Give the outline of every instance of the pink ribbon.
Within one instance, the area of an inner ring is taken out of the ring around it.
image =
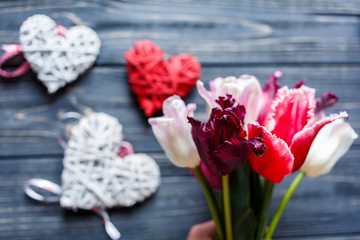
[[[31,68],[29,63],[26,61],[19,66],[18,68],[11,72],[2,69],[2,64],[9,59],[20,54],[22,54],[21,47],[21,45],[3,45],[2,48],[6,52],[1,56],[0,61],[0,75],[7,78],[12,78],[20,76],[24,74]]]
[[[58,31],[58,35],[63,36],[61,37],[65,37],[67,30],[67,28],[59,24],[57,25],[56,26],[56,30]]]
[[[2,69],[2,64],[6,61],[18,55],[22,54],[21,45],[11,44],[9,45],[3,45],[2,48],[5,52],[1,57],[0,60],[0,76],[2,76],[8,78],[14,78],[20,76],[24,74],[31,68],[30,63],[26,61],[13,71],[11,72]],[[56,29],[58,32],[59,36],[65,37],[67,29],[61,25],[56,25]]]

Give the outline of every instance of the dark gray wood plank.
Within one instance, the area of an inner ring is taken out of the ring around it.
[[[1,190],[0,201],[0,237],[6,239],[39,239],[43,237],[47,238],[66,239],[72,238],[85,239],[91,235],[94,239],[106,239],[101,221],[97,216],[86,212],[74,213],[62,210],[58,205],[41,205],[26,198],[22,191],[22,185],[27,178],[39,177],[51,180],[59,183],[62,169],[61,158],[53,158],[33,159],[13,159],[0,161],[0,186]],[[333,234],[342,237],[337,239],[353,239],[360,236],[358,225],[352,222],[357,219],[360,208],[359,197],[360,182],[357,176],[360,166],[358,159],[360,148],[349,153],[336,167],[329,175],[317,178],[306,178],[297,189],[285,211],[275,234],[275,239],[313,239],[317,236],[329,236]],[[162,183],[155,196],[132,209],[114,209],[109,212],[115,225],[121,229],[124,237],[135,239],[184,239],[190,226],[198,222],[204,221],[210,217],[200,187],[186,169],[178,169],[174,171],[175,167],[164,164],[167,159],[160,155],[152,155],[161,166],[162,176]],[[294,176],[286,178],[284,182],[276,186],[271,207],[272,214]]]
[[[136,151],[145,152],[157,152],[162,151],[155,139],[144,115],[138,105],[128,86],[126,72],[123,68],[95,67],[79,80],[52,96],[47,95],[45,89],[32,74],[28,74],[21,79],[11,82],[4,82],[0,84],[0,116],[2,120],[0,124],[0,157],[59,154],[63,152],[56,139],[60,129],[58,116],[61,112],[80,111],[71,104],[71,98],[76,97],[79,102],[86,105],[96,111],[102,111],[117,117],[124,126],[125,139],[133,143]],[[320,97],[323,92],[334,91],[339,97],[339,103],[327,113],[335,113],[346,110],[350,114],[349,121],[358,133],[360,130],[360,110],[359,106],[360,98],[360,86],[359,82],[360,71],[358,67],[349,65],[337,66],[326,65],[318,67],[307,66],[299,67],[280,66],[274,67],[203,67],[202,81],[207,82],[219,76],[238,76],[244,73],[254,74],[264,84],[271,72],[282,69],[284,76],[279,82],[283,85],[293,86],[300,78],[307,77],[307,85],[317,88],[317,96]],[[198,104],[196,113],[198,117],[205,118],[205,103],[194,88],[186,99],[187,103],[194,102]],[[355,145],[359,145],[359,140],[355,140]],[[22,115],[27,114],[23,119],[19,119]]]
[[[89,212],[83,211],[76,213],[63,210],[58,204],[44,205],[30,200],[23,194],[22,185],[27,179],[35,177],[44,178],[59,183],[62,169],[61,159],[53,158],[38,159],[14,159],[0,162],[0,239],[107,239],[106,234],[99,217]],[[113,222],[122,232],[124,239],[183,239],[187,234],[189,228],[195,223],[204,221],[210,218],[206,203],[201,191],[200,186],[196,184],[194,178],[187,176],[164,175],[167,171],[163,171],[161,186],[153,197],[130,209],[122,208],[113,209],[109,212]]]
[[[356,0],[343,5],[336,1],[319,1],[308,5],[294,3],[294,1],[272,1],[268,3],[264,1],[259,1],[253,4],[232,2],[225,4],[217,1],[208,3],[203,7],[204,2],[193,2],[187,3],[179,2],[169,3],[164,1],[154,2],[139,2],[91,1],[85,2],[68,0],[51,3],[40,1],[19,1],[15,3],[0,3],[0,44],[18,43],[18,29],[22,22],[28,17],[36,13],[44,13],[54,18],[57,22],[66,26],[77,24],[85,24],[97,31],[102,41],[102,48],[97,64],[104,65],[123,64],[125,60],[122,55],[129,49],[133,42],[142,39],[151,39],[170,54],[175,54],[186,52],[193,54],[204,64],[232,63],[253,64],[269,64],[284,63],[288,64],[319,63],[348,63],[359,64],[358,56],[360,52],[358,29],[359,19],[354,15],[359,8],[359,4]],[[332,15],[337,12],[344,15]],[[71,12],[67,7],[72,6]]]
[[[328,113],[346,110],[350,116],[349,121],[359,134],[360,130],[359,59],[360,50],[359,31],[360,2],[355,0],[345,1],[334,0],[294,1],[290,0],[200,1],[177,0],[169,2],[164,0],[148,1],[76,1],[72,0],[56,1],[18,1],[0,1],[0,44],[18,43],[18,29],[23,20],[35,13],[45,13],[63,25],[85,24],[97,31],[102,41],[102,49],[94,68],[90,70],[76,82],[52,96],[47,95],[45,89],[32,72],[13,80],[0,79],[0,239],[107,239],[100,218],[90,213],[84,212],[74,213],[63,210],[58,205],[40,205],[27,199],[22,192],[22,182],[31,177],[40,177],[59,182],[62,169],[62,150],[56,140],[59,129],[56,118],[61,112],[78,110],[71,103],[70,99],[74,97],[96,111],[103,111],[119,118],[124,127],[125,139],[133,143],[136,152],[147,152],[160,164],[162,175],[162,185],[154,197],[132,209],[112,209],[110,214],[115,225],[119,227],[126,239],[184,239],[193,224],[207,220],[210,216],[199,186],[188,170],[174,167],[163,153],[128,87],[123,55],[136,40],[147,38],[153,40],[170,54],[185,52],[193,53],[203,64],[202,80],[208,82],[216,77],[246,73],[256,75],[263,84],[273,70],[280,70],[285,72],[281,84],[291,86],[305,76],[308,80],[308,85],[317,89],[317,96],[326,91],[335,91],[340,98],[339,103]],[[287,207],[275,233],[275,239],[360,239],[359,216],[359,167],[360,140],[356,140],[353,146],[330,174],[316,179],[306,178],[296,191]],[[271,207],[272,214],[294,175],[276,186]],[[198,103],[197,117],[204,118],[205,104],[194,89],[185,101]]]
[[[20,239],[38,239],[44,235],[49,236],[55,233],[60,240],[70,237],[85,239],[88,235],[85,225],[93,229],[92,235],[102,239],[104,233],[98,217],[87,214],[80,215],[79,221],[77,215],[66,213],[54,206],[50,210],[45,207],[31,209],[27,199],[23,198],[21,186],[26,179],[32,177],[42,177],[58,181],[61,173],[62,150],[56,142],[56,133],[58,128],[53,122],[59,111],[67,111],[76,109],[70,103],[70,97],[76,96],[79,102],[85,103],[97,111],[104,111],[118,117],[125,127],[125,138],[133,143],[136,151],[150,153],[159,163],[165,182],[159,190],[167,193],[169,188],[188,193],[193,202],[202,197],[199,187],[194,190],[194,181],[187,170],[174,167],[162,152],[136,103],[127,87],[125,70],[119,68],[96,67],[82,79],[62,91],[56,96],[48,96],[41,85],[30,74],[25,80],[5,85],[6,91],[0,91],[3,100],[1,106],[2,121],[0,134],[2,154],[0,187],[4,193],[0,202],[4,211],[2,219],[8,223],[0,233],[5,237],[14,236]],[[306,179],[295,193],[286,210],[276,232],[276,239],[308,239],[335,234],[342,239],[358,237],[360,233],[357,224],[353,224],[359,212],[358,196],[359,183],[357,175],[360,165],[358,158],[360,148],[358,139],[347,155],[343,158],[330,175],[316,179]],[[209,218],[205,203],[195,206],[202,207],[201,213],[191,207],[168,196],[168,201],[176,201],[172,206],[163,205],[167,213],[159,213],[157,208],[147,210],[148,205],[144,204],[146,211],[152,211],[160,214],[157,220],[147,220],[149,215],[137,215],[137,209],[129,215],[122,215],[122,210],[115,210],[112,216],[120,227],[124,224],[122,220],[130,218],[129,225],[123,225],[127,229],[125,233],[133,239],[183,239],[191,225]],[[285,74],[280,83],[290,85],[306,75],[309,85],[319,89],[318,97],[322,91],[336,91],[340,98],[340,103],[330,112],[349,111],[351,124],[359,133],[358,80],[359,70],[356,66],[344,66],[300,67],[278,66]],[[270,72],[277,69],[272,67],[204,67],[202,80],[207,81],[221,75],[238,75],[245,72],[255,74],[263,84]],[[174,221],[174,216],[167,216],[168,212],[177,211],[176,208],[184,208],[179,212],[192,210],[179,219],[179,226],[172,225],[168,231],[158,227],[165,221]],[[290,182],[291,178],[276,187],[272,208],[273,213]],[[195,102],[199,104],[199,114],[204,116],[204,104],[196,91],[192,91],[186,102]],[[13,118],[23,108],[36,107],[25,112],[30,114],[33,119],[21,120]],[[130,224],[140,224],[142,228],[147,229],[150,221],[152,232],[146,232],[142,235],[132,228]],[[35,217],[39,217],[46,228],[34,227],[31,221]],[[28,96],[20,95],[15,98],[7,98],[11,93],[28,91]],[[153,201],[156,206],[163,201],[163,196],[156,195]],[[15,212],[10,221],[8,211]],[[16,221],[20,221],[20,227],[16,228]],[[98,84],[100,78],[103,83],[100,88]],[[168,186],[166,178],[173,182]]]
[[[360,230],[358,225],[353,222],[357,218],[360,210],[358,201],[359,197],[359,188],[360,188],[358,176],[355,169],[359,164],[358,158],[359,152],[359,148],[351,152],[338,163],[330,174],[316,178],[306,177],[296,190],[286,208],[275,233],[276,237],[287,239],[298,235],[300,239],[310,239],[322,236],[334,236],[344,234],[354,234],[354,236],[360,237]],[[275,211],[277,206],[294,176],[285,178],[285,181],[277,185],[274,192],[270,213],[271,216]]]

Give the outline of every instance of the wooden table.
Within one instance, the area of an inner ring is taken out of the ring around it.
[[[133,143],[136,152],[149,153],[161,167],[161,186],[153,197],[142,204],[130,209],[117,208],[109,211],[112,221],[122,232],[124,239],[185,239],[191,226],[209,219],[210,215],[199,185],[188,170],[174,167],[168,160],[154,137],[145,117],[129,89],[123,54],[136,40],[151,39],[170,54],[186,52],[195,55],[202,65],[202,80],[207,82],[217,77],[247,73],[254,75],[263,83],[274,70],[281,70],[284,75],[280,84],[292,86],[301,78],[307,78],[307,85],[318,89],[317,96],[326,91],[335,91],[339,98],[339,103],[328,113],[346,110],[350,116],[349,121],[356,131],[360,133],[360,43],[360,2],[335,0],[292,1],[262,0],[250,1],[214,0],[140,1],[79,1],[73,0],[51,1],[31,1],[20,0],[0,2],[0,44],[18,43],[18,32],[20,24],[28,17],[37,13],[46,14],[65,26],[84,24],[94,29],[100,36],[102,43],[101,52],[94,67],[72,84],[53,95],[48,95],[45,88],[32,72],[15,79],[0,79],[0,239],[108,239],[99,217],[92,213],[83,211],[75,213],[61,209],[57,204],[41,205],[25,197],[22,187],[25,180],[35,177],[45,178],[59,183],[62,169],[63,151],[56,139],[58,132],[58,113],[77,110],[71,103],[72,97],[96,111],[101,111],[117,117],[124,127],[125,139]],[[296,191],[287,207],[275,233],[275,239],[360,239],[360,143],[358,139],[329,175],[317,178],[306,178]],[[275,188],[271,209],[272,214],[294,176],[290,176]],[[185,101],[198,103],[197,114],[205,114],[205,104],[194,89]]]

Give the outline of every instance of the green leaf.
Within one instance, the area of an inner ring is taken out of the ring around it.
[[[234,239],[239,240],[247,240],[254,239],[256,231],[257,223],[256,219],[251,209],[252,208],[247,208],[236,217],[236,222],[233,223],[233,225]]]
[[[249,207],[250,201],[250,194],[249,183],[248,179],[245,174],[243,167],[240,167],[232,173],[231,178],[230,190],[231,206],[231,210],[233,214],[233,220],[237,220],[234,217],[235,217],[245,209]]]
[[[251,210],[250,201],[251,196],[250,187],[250,182],[248,174],[249,174],[249,170],[244,165],[235,171],[234,171],[231,176],[230,194],[231,202],[231,206],[233,229],[234,239],[241,240],[246,240],[253,239],[256,230],[257,222],[252,209]]]

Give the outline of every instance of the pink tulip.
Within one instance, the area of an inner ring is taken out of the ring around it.
[[[171,96],[163,102],[163,109],[164,117],[150,118],[149,122],[156,138],[170,160],[173,164],[179,167],[195,168],[199,163],[200,159],[191,135],[191,126],[188,122],[187,117],[192,116],[196,108],[196,104],[189,104],[186,106],[183,100],[178,96]]]
[[[221,96],[231,95],[235,100],[235,104],[243,105],[247,111],[244,120],[246,129],[246,124],[253,121],[261,121],[265,116],[276,93],[279,88],[279,85],[277,81],[283,74],[279,71],[275,71],[270,77],[263,90],[257,78],[251,75],[242,75],[238,78],[234,77],[218,78],[209,82],[210,91],[207,91],[204,86],[203,82],[199,81],[197,83],[197,88],[200,95],[206,100],[208,112],[210,114],[211,109],[220,106],[216,103],[216,99]]]
[[[293,89],[286,87],[279,89],[262,124],[267,131],[263,131],[263,139],[274,139],[270,145],[266,142],[268,148],[264,155],[260,158],[250,157],[250,164],[254,170],[269,180],[277,183],[281,181],[283,177],[299,169],[303,164],[309,151],[311,145],[319,131],[326,125],[340,118],[345,118],[349,115],[345,112],[316,121],[315,114],[316,101],[315,96],[315,89],[304,86],[301,87]],[[279,174],[275,176],[274,172],[277,172],[281,164],[288,166],[292,165],[292,169],[287,168]],[[257,128],[252,127],[249,131],[249,136],[257,135],[251,131],[257,131]],[[280,157],[288,160],[289,162],[279,164]],[[280,145],[284,145],[284,142],[288,148],[279,148]],[[265,161],[268,167],[263,167]],[[293,160],[293,164],[289,163]]]
[[[257,120],[262,109],[262,90],[258,80],[254,76],[248,75],[242,75],[238,78],[232,77],[221,78],[217,78],[214,80],[209,82],[210,91],[207,91],[204,86],[203,82],[199,81],[197,83],[197,88],[199,93],[206,101],[208,105],[208,110],[212,109],[219,106],[215,101],[221,96],[231,95],[235,100],[235,105],[242,105],[245,107],[246,111],[244,122],[247,123],[251,121],[257,121]]]

